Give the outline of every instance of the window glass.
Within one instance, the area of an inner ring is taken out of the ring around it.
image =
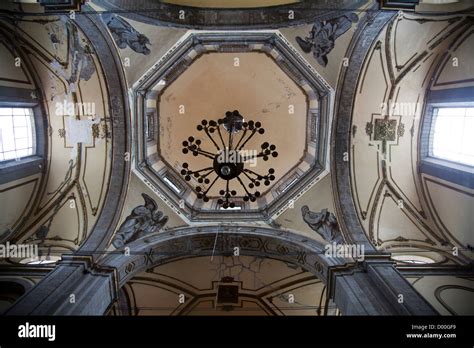
[[[474,166],[474,108],[438,108],[435,120],[433,137],[432,142],[432,156],[438,158],[447,160],[471,166]]]
[[[391,258],[396,261],[409,264],[426,264],[433,263],[436,262],[432,259],[428,257],[416,255],[411,255],[393,254]]]
[[[18,159],[36,154],[35,143],[35,134],[33,113],[32,109],[26,108],[16,108],[0,107],[0,161]]]

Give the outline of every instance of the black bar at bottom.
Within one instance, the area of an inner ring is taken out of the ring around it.
[[[235,344],[245,346],[249,344],[282,344],[290,346],[324,344],[328,345],[341,344],[363,345],[402,344],[434,346],[439,345],[472,347],[474,342],[473,317],[469,317],[0,317],[0,347],[6,348],[18,345],[55,346],[81,345],[86,346],[97,344],[125,344],[133,347],[147,344],[166,345],[187,344],[220,345]],[[32,329],[32,325],[54,325],[54,341],[48,338],[46,327]],[[31,330],[28,335],[43,331],[45,337],[18,337],[21,329],[24,335],[27,329]]]

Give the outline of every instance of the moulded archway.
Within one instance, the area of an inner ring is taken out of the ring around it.
[[[354,265],[352,260],[338,257],[326,257],[324,246],[315,240],[305,238],[292,232],[269,228],[250,226],[231,226],[221,225],[219,226],[189,227],[178,228],[144,237],[126,245],[129,249],[111,254],[100,261],[100,267],[117,269],[117,285],[122,286],[134,276],[151,268],[177,259],[210,255],[232,255],[237,247],[240,255],[254,256],[279,260],[296,264],[315,275],[326,284],[329,267]],[[128,250],[130,255],[125,257],[124,253]]]

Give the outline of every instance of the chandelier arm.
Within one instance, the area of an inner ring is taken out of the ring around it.
[[[245,156],[242,158],[242,162],[245,162],[252,159],[265,156],[266,155],[262,152],[258,153],[260,154],[255,155]]]
[[[233,137],[233,133],[232,132],[228,132],[229,135],[228,140],[228,150],[232,150]]]
[[[240,178],[241,177],[237,177],[238,180],[241,185],[244,189],[248,197],[252,197],[253,195],[249,192]]]
[[[228,194],[230,194],[229,187],[229,180],[227,180],[226,183],[226,190],[225,195],[226,203],[230,203],[229,202]]]
[[[210,174],[214,172],[214,168],[210,168],[212,169],[210,170],[205,174],[201,176],[203,179],[205,178]]]
[[[255,128],[250,135],[245,141],[238,149],[239,150],[241,150],[246,144],[256,133],[257,132]]]
[[[216,176],[216,178],[214,180],[203,194],[203,195],[207,195],[207,194],[214,184],[219,178],[219,176]]]
[[[244,172],[251,173],[257,176],[257,179],[260,180],[262,179],[258,179],[260,177],[264,179],[268,179],[268,175],[262,175],[255,172],[249,169],[244,169]]]
[[[244,129],[244,131],[241,136],[238,143],[237,142],[236,149],[237,149],[247,133],[247,129]]]
[[[196,171],[190,171],[189,174],[191,174],[200,173],[201,171],[208,170],[213,171],[213,167],[206,167],[208,168],[204,168]]]
[[[220,151],[220,148],[219,147],[210,134],[207,128],[204,129],[206,134],[215,146],[218,151]]]
[[[219,136],[223,146],[223,149],[225,149],[226,145],[225,147],[225,142],[224,142],[220,128],[220,125],[218,125],[217,128]]]
[[[245,170],[242,172],[252,183],[256,181],[256,180],[250,177]]]
[[[204,155],[205,154],[206,154],[210,157],[208,158],[212,158],[213,159],[215,155],[215,154],[212,153],[208,151],[204,150],[200,148],[198,148],[197,151],[198,151]]]
[[[197,149],[198,150],[193,150],[196,152],[200,155],[208,158],[213,160],[214,158],[214,156],[209,154],[205,151]]]

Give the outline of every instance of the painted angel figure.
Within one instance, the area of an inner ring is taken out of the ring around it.
[[[114,14],[103,14],[102,19],[107,26],[111,33],[115,42],[119,48],[123,49],[129,46],[133,51],[147,55],[150,54],[150,49],[146,46],[151,44],[149,40],[145,35],[140,33],[134,28],[124,19]]]
[[[336,39],[350,29],[353,23],[358,22],[358,16],[354,13],[350,13],[327,21],[316,21],[310,33],[306,38],[296,37],[297,42],[305,53],[313,52],[313,55],[320,65],[324,67],[328,64],[328,60],[327,56],[332,50],[334,48]]]
[[[328,209],[323,209],[319,212],[313,212],[309,210],[308,206],[306,205],[301,208],[303,219],[309,226],[312,229],[316,232],[326,241],[331,243],[335,242],[338,244],[343,242],[342,234],[341,234],[335,215],[327,210]]]
[[[120,248],[129,243],[144,236],[160,230],[168,222],[168,217],[163,215],[162,211],[157,211],[158,207],[155,201],[146,194],[142,193],[142,197],[144,198],[145,204],[135,207],[119,228],[113,241],[113,245],[117,248]]]

